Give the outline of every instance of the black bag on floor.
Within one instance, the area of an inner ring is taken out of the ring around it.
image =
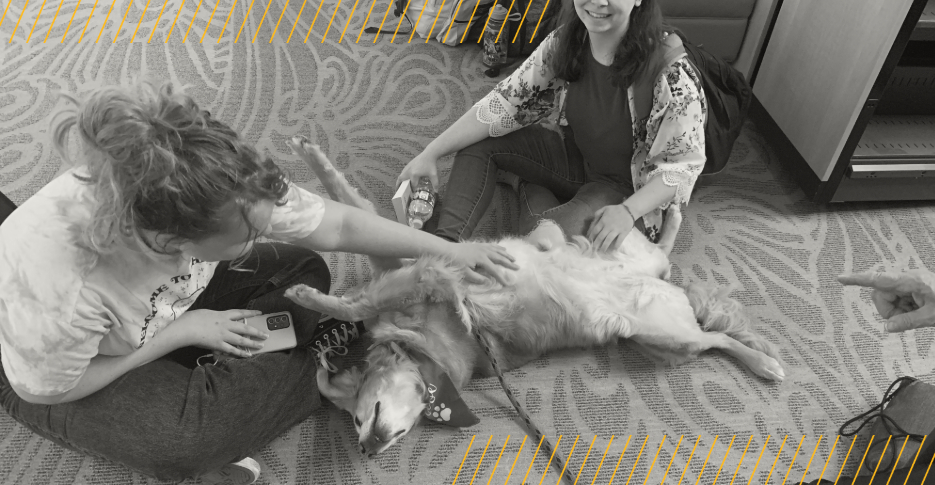
[[[894,467],[898,470],[907,469],[913,465],[927,468],[935,449],[935,386],[920,381],[912,377],[899,377],[889,386],[880,403],[864,413],[846,422],[839,430],[840,436],[854,436],[869,423],[873,422],[871,430],[873,437],[863,462],[863,468],[868,472],[888,475]],[[853,431],[846,430],[850,425],[860,422],[859,426]]]

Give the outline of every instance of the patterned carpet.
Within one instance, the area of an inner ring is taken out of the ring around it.
[[[778,386],[754,377],[731,358],[714,351],[675,369],[654,364],[625,342],[605,348],[556,352],[508,374],[507,379],[533,418],[569,460],[568,469],[584,483],[683,481],[687,483],[783,483],[836,475],[851,446],[849,437],[836,441],[839,424],[877,403],[890,381],[907,374],[935,384],[935,330],[899,335],[885,335],[865,292],[841,287],[833,278],[840,273],[881,268],[935,268],[935,212],[931,204],[873,204],[817,206],[807,201],[750,123],[738,141],[726,171],[698,185],[672,256],[676,283],[693,278],[738,286],[733,295],[744,303],[758,331],[781,348],[788,379]],[[430,140],[491,88],[494,81],[483,76],[479,49],[469,46],[454,48],[382,37],[374,46],[368,33],[354,44],[371,4],[330,1],[305,5],[239,1],[225,26],[233,1],[223,0],[202,44],[197,44],[216,5],[153,1],[140,24],[142,0],[133,4],[114,43],[128,4],[122,0],[108,16],[106,3],[34,1],[3,3],[0,52],[0,190],[20,204],[63,169],[48,140],[47,121],[56,104],[56,93],[123,81],[136,72],[189,85],[189,91],[218,118],[229,123],[293,173],[295,181],[314,191],[321,187],[285,147],[285,138],[302,133],[318,141],[341,169],[391,218],[391,184],[400,170]],[[548,460],[524,435],[496,379],[475,379],[464,396],[483,421],[476,427],[459,431],[428,425],[417,428],[400,445],[371,461],[356,452],[352,419],[329,406],[256,454],[264,468],[261,484],[502,483],[557,481],[554,470],[543,478]],[[0,483],[55,483],[135,484],[155,482],[109,463],[85,457],[49,443],[2,415],[0,419]],[[363,281],[367,270],[356,256],[328,254],[337,293]],[[481,236],[509,230],[515,221],[515,195],[505,189],[482,225]],[[860,436],[844,471],[853,471],[867,436]],[[378,25],[387,5],[381,0],[366,25]],[[351,357],[359,357],[366,343],[353,347]],[[307,43],[300,42],[318,13]]]

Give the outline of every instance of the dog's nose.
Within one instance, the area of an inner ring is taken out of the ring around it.
[[[365,446],[362,444],[359,445],[361,454],[367,454]]]

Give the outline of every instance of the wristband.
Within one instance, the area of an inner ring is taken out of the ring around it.
[[[632,223],[635,224],[637,218],[632,212],[629,207],[624,204],[621,204],[626,211],[631,217]]]

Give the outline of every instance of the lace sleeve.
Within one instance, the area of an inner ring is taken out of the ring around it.
[[[706,102],[698,77],[686,61],[682,59],[668,67],[657,90],[668,88],[666,95],[660,96],[667,99],[668,106],[664,112],[651,151],[653,161],[647,165],[647,182],[660,173],[666,186],[677,186],[677,191],[672,203],[683,204],[688,202],[695,183],[702,171],[706,160],[704,127],[707,115]]]
[[[649,174],[649,180],[657,175],[661,175],[662,179],[666,186],[673,186],[677,187],[677,191],[671,203],[679,204],[687,204],[697,179],[701,172],[701,166],[696,171],[693,167],[689,168],[685,168],[670,166],[662,166]]]
[[[505,135],[522,127],[516,120],[514,116],[514,110],[508,109],[512,107],[500,96],[495,92],[492,93],[474,105],[478,108],[476,118],[480,122],[489,125],[489,135],[492,137],[497,137]]]
[[[500,81],[492,91],[474,105],[477,109],[476,119],[482,123],[489,125],[489,135],[493,137],[501,136],[539,121],[557,111],[557,90],[563,86],[563,81],[554,77],[549,61],[554,40],[554,30],[519,68],[508,77]]]

